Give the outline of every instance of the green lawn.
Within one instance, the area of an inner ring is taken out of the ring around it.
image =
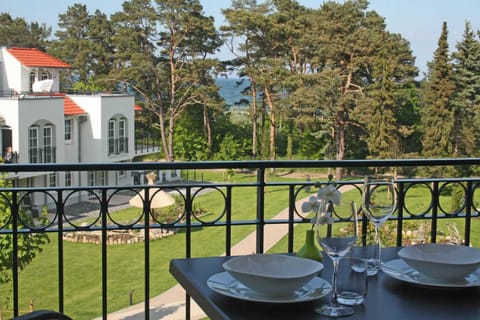
[[[63,242],[64,252],[65,312],[78,320],[95,318],[101,314],[101,249],[100,245]],[[134,304],[144,299],[144,270],[143,257],[145,248],[143,243],[133,244],[108,246],[108,271],[108,311],[111,312],[128,306],[130,292],[134,290]],[[32,301],[35,309],[46,308],[56,309],[58,304],[57,284],[58,272],[57,254],[58,246],[56,235],[50,235],[51,242],[35,260],[20,272],[19,291],[21,312],[27,311]],[[185,256],[185,234],[181,232],[173,236],[150,242],[150,296],[154,297],[177,283],[168,272],[169,260]],[[192,256],[217,256],[225,252],[225,229],[220,227],[204,227],[195,230],[192,234]],[[256,189],[251,186],[233,190],[232,212],[234,220],[254,219],[256,214]],[[270,218],[288,206],[287,187],[272,186],[265,189],[265,210],[266,218]],[[206,221],[214,221],[223,211],[223,199],[219,192],[211,192],[202,195],[195,199],[193,205],[208,211],[208,215],[201,217]],[[254,230],[255,226],[237,226],[232,229],[232,243],[236,243]],[[11,294],[11,287],[4,285],[0,287],[0,302],[2,303],[4,315],[8,317],[9,301]],[[139,209],[128,209],[121,212],[111,213],[116,221],[132,221],[139,213]],[[256,179],[251,175],[235,175],[235,179],[241,179],[246,182]]]
[[[64,254],[65,312],[78,320],[95,318],[101,314],[101,249],[100,245],[63,242]],[[145,247],[143,243],[108,246],[108,313],[128,306],[130,292],[134,289],[134,303],[142,302],[144,295],[143,281],[145,268],[143,261]],[[35,260],[20,272],[19,290],[21,312],[27,311],[32,301],[35,309],[46,308],[56,309],[58,304],[57,274],[58,270],[57,255],[57,239],[55,235],[50,235],[51,242]],[[185,235],[181,232],[174,236],[152,241],[150,245],[150,296],[154,297],[177,283],[167,270],[171,259],[185,256]],[[220,227],[205,227],[196,229],[192,234],[192,256],[217,256],[225,252],[225,229]],[[234,220],[254,219],[256,212],[256,191],[254,187],[234,188],[232,207]],[[288,206],[288,189],[280,186],[270,186],[265,189],[265,209],[266,219],[270,218]],[[205,221],[215,221],[223,210],[223,198],[219,192],[209,192],[194,199],[193,206],[204,210],[209,213],[201,218]],[[3,284],[0,288],[0,301],[6,318],[12,315],[5,312],[11,302],[11,287]],[[232,228],[232,243],[236,243],[254,230],[254,226],[237,226]],[[139,209],[121,211],[113,214],[117,221],[132,221],[139,213]],[[295,227],[295,251],[303,245],[305,231],[310,225],[305,224]],[[237,173],[232,177],[237,183],[254,181],[255,175]],[[354,191],[343,194],[342,203],[348,204],[352,199],[359,203],[359,196]],[[270,252],[284,252],[288,249],[285,237]],[[209,173],[209,179],[222,182],[225,176],[223,172]],[[410,208],[423,205],[423,197],[419,196],[410,203]],[[480,245],[480,234],[472,231],[472,241],[476,247]],[[480,230],[479,219],[474,219],[472,230]],[[448,221],[443,220],[439,223],[443,231]],[[458,228],[461,233],[464,225],[458,222]],[[307,195],[300,193],[299,199]]]

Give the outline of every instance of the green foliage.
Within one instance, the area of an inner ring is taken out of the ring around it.
[[[94,83],[93,81],[89,81],[88,83],[80,82],[76,82],[74,83],[72,88],[74,91],[87,92],[97,92],[102,90],[102,88]]]
[[[73,87],[76,81],[82,83],[86,86],[90,86],[94,82],[102,88],[107,89],[114,90],[116,84],[111,82],[107,76],[111,68],[113,68],[112,59],[113,49],[111,41],[113,33],[111,27],[110,22],[105,15],[98,11],[93,14],[89,13],[86,5],[78,3],[68,7],[67,12],[59,15],[58,29],[55,34],[57,40],[51,42],[48,51],[52,55],[69,63],[71,67],[68,74],[63,74],[63,84],[68,87]]]
[[[12,18],[9,13],[0,13],[0,46],[11,47],[11,46],[36,48],[40,50],[45,51],[47,40],[51,33],[51,27],[47,27],[45,24],[40,24],[36,22],[27,23],[24,18]]]
[[[442,27],[442,32],[438,42],[438,47],[434,54],[434,59],[429,65],[429,72],[423,99],[424,105],[422,112],[423,136],[422,141],[423,147],[422,154],[426,157],[447,157],[451,155],[453,151],[452,146],[452,138],[454,119],[454,114],[450,103],[454,93],[455,88],[455,84],[453,80],[453,71],[448,49],[448,36],[447,25],[445,22]],[[442,173],[432,171],[433,169],[429,171],[436,176]]]
[[[471,28],[471,24],[466,21],[463,39],[456,46],[457,51],[452,54],[453,61],[454,77],[456,89],[452,102],[452,106],[454,114],[454,123],[452,141],[454,155],[460,157],[465,157],[478,156],[478,151],[480,144],[480,135],[475,128],[480,118],[480,42]]]
[[[478,35],[466,24],[464,37],[450,60],[445,23],[427,78],[420,84],[413,81],[417,73],[409,43],[401,35],[387,32],[384,17],[369,9],[367,0],[338,2],[328,1],[313,10],[290,0],[260,2],[256,1],[236,0],[223,13],[227,21],[221,28],[223,38],[216,28],[212,17],[205,16],[199,0],[129,0],[124,3],[121,11],[109,17],[98,11],[90,12],[84,4],[73,4],[60,16],[55,39],[49,43],[48,52],[72,65],[70,72],[63,76],[65,87],[83,90],[122,90],[135,93],[144,110],[136,125],[151,136],[154,129],[167,160],[181,159],[204,160],[232,157],[335,159],[476,156],[480,147],[480,133],[473,128],[480,121],[479,46]],[[244,89],[253,99],[244,119],[247,123],[227,114],[213,79],[226,68],[248,78],[250,86]],[[45,47],[42,41],[50,31],[46,27],[2,14],[0,20],[0,41]],[[237,59],[221,62],[211,58],[224,42],[228,42]],[[225,148],[232,142],[226,136],[228,132],[240,146],[230,156]]]
[[[219,149],[215,156],[215,160],[243,160],[246,156],[246,149],[244,144],[242,144],[242,141],[239,141],[232,135],[228,133],[220,143]]]
[[[47,235],[43,233],[17,233],[17,239],[16,243],[18,247],[17,256],[13,257],[13,235],[9,234],[4,234],[0,235],[0,284],[6,283],[12,280],[12,271],[14,259],[15,259],[20,270],[24,269],[42,250],[42,246],[49,242]],[[12,199],[10,193],[2,193],[0,196],[0,226],[5,229],[12,230],[14,217],[12,217],[10,208]],[[21,220],[28,226],[33,226],[35,222],[31,213],[24,210],[19,211]],[[4,179],[4,176],[0,181],[0,187],[11,187],[11,182]],[[39,223],[45,222],[46,209],[44,209],[41,217]],[[20,224],[19,228],[23,227]]]

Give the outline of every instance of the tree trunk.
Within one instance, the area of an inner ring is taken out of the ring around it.
[[[173,144],[174,138],[174,126],[175,122],[173,116],[170,116],[169,118],[168,137],[168,157],[166,157],[166,160],[172,162],[175,160],[174,151],[174,142]]]
[[[257,124],[258,119],[257,98],[256,100],[257,95],[256,86],[254,79],[250,78],[251,84],[252,105],[252,158],[255,159],[257,158],[257,140],[258,122]]]
[[[207,139],[208,153],[210,157],[211,157],[213,153],[212,138],[212,133],[211,124],[208,112],[208,108],[205,106],[204,105],[203,112],[203,120],[204,124],[205,132]]]
[[[160,132],[161,139],[163,151],[164,151],[165,159],[166,161],[170,161],[170,159],[168,157],[168,145],[167,140],[165,127],[164,122],[164,116],[163,109],[161,106],[162,111],[158,112],[157,115],[159,120]]]
[[[337,126],[336,135],[336,160],[344,160],[345,150],[345,123],[343,107],[341,111],[337,111],[336,120],[336,128]],[[336,177],[337,181],[342,179],[342,168],[337,166],[336,171]]]
[[[270,111],[270,138],[269,142],[270,148],[270,159],[275,161],[276,157],[275,150],[276,146],[275,144],[276,122],[275,113],[273,101],[270,90],[269,90],[268,86],[264,86],[264,90],[267,101],[267,104]]]

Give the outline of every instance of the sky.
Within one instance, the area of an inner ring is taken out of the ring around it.
[[[416,58],[416,64],[420,71],[420,76],[427,71],[427,62],[432,60],[433,54],[436,48],[441,31],[442,24],[445,20],[448,24],[450,51],[454,51],[456,43],[462,39],[466,20],[470,21],[475,32],[480,29],[480,0],[370,0],[369,10],[374,10],[386,19],[387,30],[395,33],[399,33],[410,42],[410,46]],[[68,7],[76,3],[81,3],[86,5],[89,12],[93,13],[97,9],[108,15],[122,10],[123,0],[47,0],[43,1],[35,0],[0,0],[0,13],[7,12],[13,17],[25,18],[27,22],[47,23],[54,31],[58,22],[58,14],[66,12]],[[215,17],[217,27],[225,23],[221,12],[221,8],[229,8],[231,0],[200,0],[206,15]],[[325,0],[296,0],[302,5],[312,8],[319,8]],[[224,49],[218,58],[226,58],[230,57],[228,50]]]

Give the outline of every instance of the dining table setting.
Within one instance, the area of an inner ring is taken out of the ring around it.
[[[170,261],[170,272],[202,309],[210,319],[331,319],[335,318],[372,320],[437,319],[480,320],[480,249],[468,246],[437,243],[420,243],[402,247],[381,247],[380,227],[394,213],[396,205],[395,180],[390,176],[373,176],[365,178],[362,201],[362,211],[374,226],[375,232],[374,244],[359,246],[359,241],[365,235],[360,232],[357,206],[353,201],[346,207],[340,207],[340,193],[330,181],[302,205],[302,212],[313,212],[312,226],[315,238],[321,248],[320,255],[302,255],[304,251],[288,254],[277,254],[261,253],[233,256],[174,259]]]
[[[333,290],[331,282],[333,267],[325,254],[322,262],[318,262],[320,270],[304,284],[299,279],[296,283],[300,287],[289,293],[277,295],[270,292],[257,291],[228,271],[230,261],[237,259],[237,267],[243,268],[246,273],[258,276],[259,268],[264,263],[266,267],[262,270],[272,271],[275,264],[296,265],[307,259],[296,257],[294,255],[258,254],[235,257],[209,257],[174,259],[170,261],[170,272],[202,309],[210,319],[326,319],[333,318],[318,313],[319,308],[330,303]],[[375,276],[369,276],[367,293],[362,303],[350,306],[354,310],[351,315],[342,316],[343,319],[366,319],[370,320],[381,319],[455,319],[476,320],[480,319],[480,269],[476,269],[464,277],[459,276],[453,279],[435,278],[418,271],[399,256],[399,252],[405,248],[395,248],[382,249],[382,268]],[[274,279],[268,281],[269,289],[275,293],[276,286],[283,286],[290,276],[313,272],[316,264],[312,264],[299,271],[285,273],[288,269],[271,274]],[[464,247],[468,250],[457,255],[455,265],[463,264],[462,259],[470,259],[469,253],[478,252],[479,249]],[[354,247],[351,254],[361,254],[366,248]],[[433,245],[423,245],[427,250],[438,246]],[[439,257],[437,249],[433,249],[432,255]],[[267,256],[275,256],[274,261]],[[260,277],[268,275],[260,272]],[[268,267],[269,262],[275,261]],[[287,258],[292,260],[278,260]]]

